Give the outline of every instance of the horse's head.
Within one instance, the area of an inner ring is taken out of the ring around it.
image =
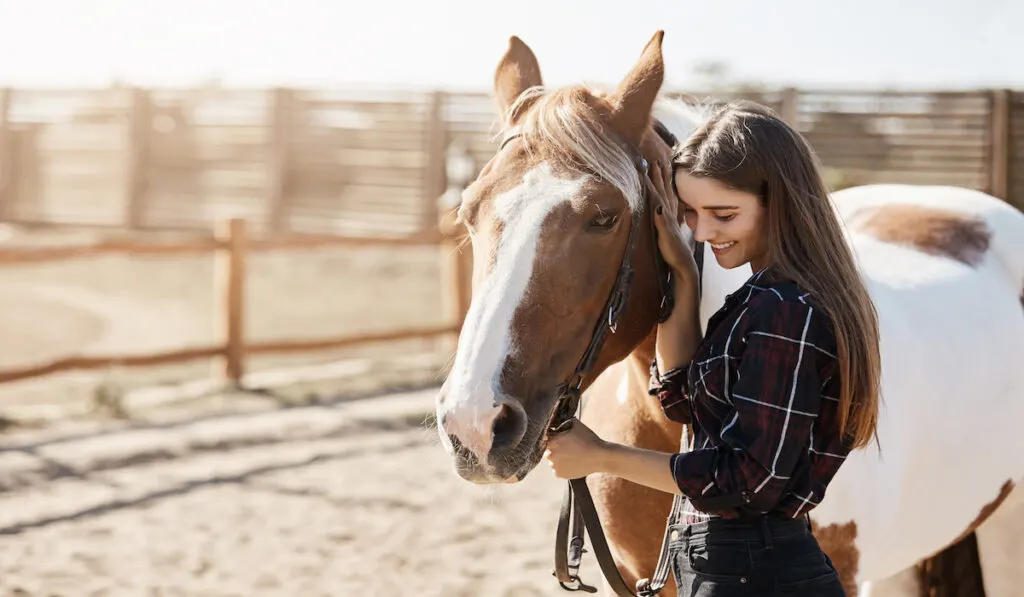
[[[608,333],[588,372],[580,380],[584,389],[603,369],[625,357],[650,335],[657,321],[661,299],[651,214],[644,189],[644,160],[668,165],[669,147],[652,129],[652,109],[664,79],[660,31],[647,45],[638,62],[612,93],[598,94],[578,85],[543,91],[539,65],[532,51],[514,36],[495,74],[495,92],[503,118],[504,139],[499,150],[464,193],[458,215],[469,232],[474,257],[473,298],[460,335],[452,369],[437,398],[437,422],[442,441],[455,458],[456,469],[463,478],[480,483],[520,480],[538,463],[546,443],[546,431],[562,387],[572,380],[600,321],[607,319],[607,304],[627,253],[633,269],[626,303],[613,333]]]

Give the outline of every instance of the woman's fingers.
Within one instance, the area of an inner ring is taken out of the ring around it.
[[[667,198],[673,205],[673,211],[678,214],[680,200],[675,191],[675,187],[673,183],[673,167],[663,168],[665,194]]]
[[[657,234],[657,242],[659,250],[663,258],[670,267],[677,268],[681,262],[681,258],[687,250],[675,222],[674,218],[662,209],[657,209],[653,216]]]
[[[660,202],[664,209],[674,221],[677,215],[677,202],[670,188],[665,186],[666,179],[664,174],[665,170],[660,164],[653,164],[651,172],[651,177],[654,184],[658,191]]]

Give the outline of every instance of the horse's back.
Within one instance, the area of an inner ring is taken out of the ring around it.
[[[881,455],[873,448],[853,453],[830,487],[828,497],[815,513],[820,523],[845,522],[853,514],[858,524],[861,553],[861,571],[867,579],[889,575],[944,547],[972,524],[982,509],[996,498],[1005,482],[1024,476],[1024,434],[1020,434],[1024,411],[1024,311],[1019,299],[1024,277],[1024,215],[993,197],[967,189],[895,185],[872,185],[834,193],[835,202],[849,228],[850,237],[879,315],[883,368],[883,402],[879,428]],[[953,211],[963,216],[967,230],[937,228],[933,220]],[[931,226],[930,231],[912,230],[914,226]],[[971,238],[985,231],[987,238]]]

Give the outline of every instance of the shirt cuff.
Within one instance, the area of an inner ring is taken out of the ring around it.
[[[650,395],[657,397],[666,416],[670,420],[684,424],[690,424],[692,420],[690,397],[686,387],[688,366],[680,366],[661,374],[656,359],[651,362],[650,373],[650,381],[648,391]]]

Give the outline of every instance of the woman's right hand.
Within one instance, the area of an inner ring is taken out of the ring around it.
[[[679,199],[675,195],[671,181],[671,169],[665,170],[657,163],[653,163],[646,182],[651,193],[655,212],[653,215],[657,232],[659,250],[667,265],[673,269],[678,275],[696,279],[697,269],[692,252],[684,236],[678,218]]]

